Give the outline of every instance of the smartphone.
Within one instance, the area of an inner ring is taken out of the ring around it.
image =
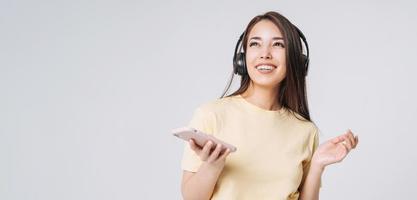
[[[196,144],[202,147],[206,144],[207,141],[212,141],[213,143],[212,148],[213,146],[214,149],[219,142],[222,146],[222,152],[228,148],[229,148],[231,152],[235,152],[237,149],[236,147],[232,145],[218,139],[211,135],[209,135],[201,131],[194,128],[188,127],[183,127],[181,128],[173,129],[172,131],[173,135],[188,142],[191,138],[192,139],[194,140]]]

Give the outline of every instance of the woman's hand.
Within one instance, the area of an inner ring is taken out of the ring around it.
[[[230,149],[227,148],[225,151],[221,151],[222,149],[222,145],[218,143],[214,150],[212,150],[213,142],[211,141],[206,142],[204,146],[202,148],[195,143],[193,139],[190,139],[189,142],[191,148],[200,158],[204,163],[207,166],[218,170],[222,170],[225,164],[226,157],[230,154]]]
[[[323,169],[328,165],[335,163],[341,162],[347,155],[350,151],[356,147],[359,141],[358,136],[354,136],[350,129],[344,134],[336,137],[327,141],[319,146],[315,152],[312,159],[312,164],[316,165]]]

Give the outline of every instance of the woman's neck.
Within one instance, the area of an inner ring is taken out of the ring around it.
[[[261,108],[268,110],[277,110],[281,109],[281,106],[277,99],[278,95],[278,91],[279,85],[275,88],[269,88],[257,86],[251,83],[250,84],[247,90],[241,94],[242,97],[249,102]]]

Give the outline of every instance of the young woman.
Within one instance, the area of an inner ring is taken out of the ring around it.
[[[293,199],[314,200],[319,199],[319,189],[321,185],[321,177],[326,166],[342,161],[350,151],[355,148],[358,143],[358,138],[349,130],[344,134],[325,142],[319,146],[319,130],[310,118],[306,95],[305,78],[308,67],[308,45],[302,32],[285,17],[276,12],[268,12],[252,19],[236,45],[234,60],[234,73],[241,75],[241,84],[239,89],[227,97],[223,97],[230,86],[233,76],[221,98],[200,105],[196,110],[188,126],[201,130],[237,147],[237,151],[231,154],[230,150],[222,151],[220,145],[215,146],[209,141],[202,147],[198,146],[192,139],[185,147],[182,161],[183,176],[181,189],[184,200],[205,200],[209,199],[224,200],[244,200]],[[306,47],[307,55],[303,54],[302,41]]]

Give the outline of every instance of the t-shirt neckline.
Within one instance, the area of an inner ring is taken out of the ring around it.
[[[244,105],[248,108],[250,108],[250,109],[258,112],[274,114],[282,114],[287,110],[283,107],[282,107],[278,110],[268,110],[260,107],[251,103],[244,98],[239,94],[235,96],[237,97],[236,98],[240,100],[243,104]]]

